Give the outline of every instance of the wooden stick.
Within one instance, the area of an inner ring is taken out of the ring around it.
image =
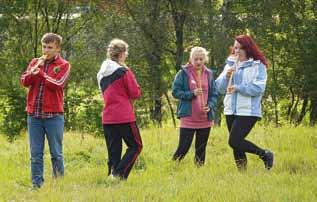
[[[228,94],[228,88],[231,87],[233,79],[233,76],[234,72],[232,72],[232,75],[231,73],[228,83],[227,92]],[[235,72],[236,70],[236,68],[238,63],[238,59],[236,59],[232,67],[232,70],[233,68]]]
[[[40,58],[41,58],[41,56],[38,60],[38,61],[35,66],[33,66],[30,70],[30,72],[33,72],[37,67],[38,69],[38,67],[41,63],[42,62]],[[47,55],[43,55],[44,59],[44,61],[47,57]]]
[[[199,88],[202,89],[202,73],[203,70],[201,69],[199,69],[197,73],[198,73]],[[201,99],[201,104],[203,110],[205,106],[204,99],[204,95],[203,90],[202,90]]]
[[[233,72],[230,76],[228,84],[228,86],[229,88],[232,84],[233,76]]]

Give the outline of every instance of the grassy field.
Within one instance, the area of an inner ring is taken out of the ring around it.
[[[275,153],[275,165],[271,171],[266,171],[262,161],[255,156],[248,155],[249,161],[247,172],[241,173],[237,171],[233,162],[232,152],[227,143],[227,133],[225,128],[216,128],[212,131],[207,147],[206,166],[197,169],[193,162],[193,147],[182,163],[171,162],[171,157],[178,143],[178,129],[166,125],[163,129],[155,128],[141,130],[144,147],[140,157],[130,176],[128,181],[112,181],[107,178],[106,160],[107,156],[104,139],[78,133],[66,133],[64,138],[65,174],[64,179],[52,180],[51,175],[51,164],[47,144],[45,154],[45,184],[41,190],[31,190],[28,141],[26,134],[12,143],[7,142],[4,136],[0,136],[0,201],[84,201],[133,201],[137,202],[144,201],[206,201],[227,202],[231,201],[248,202],[302,202],[306,201],[312,202],[317,201],[317,128],[293,127],[276,128],[260,126],[254,129],[248,138],[266,148],[272,149]]]

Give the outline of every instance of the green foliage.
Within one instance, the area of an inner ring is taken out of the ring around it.
[[[72,88],[69,87],[67,98],[67,105],[70,110],[66,119],[67,120],[66,127],[71,130],[78,130],[83,133],[88,133],[98,135],[103,135],[102,128],[101,117],[101,113],[103,105],[103,102],[101,98],[101,93],[94,89],[89,89],[80,87],[72,86]]]
[[[7,1],[0,7],[0,92],[1,113],[0,118],[1,131],[12,138],[18,135],[25,126],[25,92],[19,84],[19,77],[32,57],[37,57],[41,55],[40,38],[46,32],[57,32],[63,36],[63,49],[62,54],[72,65],[71,74],[65,93],[65,113],[67,129],[78,130],[101,135],[101,115],[102,103],[97,85],[96,75],[102,62],[106,57],[107,45],[112,38],[121,38],[130,44],[127,64],[135,73],[142,90],[142,98],[134,104],[138,121],[143,128],[154,122],[158,124],[170,119],[175,112],[176,102],[170,94],[171,84],[180,66],[188,61],[190,48],[194,46],[202,46],[210,50],[210,60],[207,66],[213,68],[217,76],[221,71],[234,38],[237,34],[251,34],[269,61],[267,89],[263,101],[264,121],[273,122],[278,126],[288,123],[314,125],[317,119],[316,58],[317,45],[316,41],[316,2],[308,0],[300,1],[259,1],[255,5],[254,1],[221,1],[217,0],[191,1],[166,1],[144,0],[132,1],[128,0],[118,1],[45,1],[34,0],[30,1]],[[220,97],[217,111],[220,118],[222,111],[222,100]]]
[[[1,128],[0,132],[7,135],[8,140],[11,141],[13,140],[19,135],[21,130],[26,128],[26,117],[25,113],[15,113],[18,112],[24,112],[25,106],[25,98],[23,90],[20,89],[22,88],[16,88],[11,90],[10,93],[12,94],[7,94],[5,93],[9,93],[1,90],[0,102],[2,107],[0,109],[1,116],[0,121],[0,128]]]

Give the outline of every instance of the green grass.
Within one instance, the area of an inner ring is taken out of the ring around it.
[[[197,169],[193,162],[193,147],[182,163],[171,162],[171,157],[178,143],[178,129],[166,125],[163,129],[155,128],[141,130],[144,147],[140,157],[132,171],[128,181],[112,181],[107,178],[107,169],[106,162],[107,154],[104,139],[87,135],[83,136],[79,133],[66,133],[64,137],[65,175],[64,179],[52,180],[51,175],[51,165],[47,144],[45,150],[45,183],[42,189],[33,191],[31,189],[28,140],[26,134],[12,143],[7,142],[4,136],[0,136],[0,201],[90,201],[133,201],[137,202],[144,201],[207,201],[226,202],[230,201],[249,202],[290,202],[317,201],[317,128],[291,127],[276,128],[259,126],[252,131],[248,138],[260,146],[272,149],[275,153],[275,165],[271,171],[266,171],[262,161],[255,156],[248,154],[248,170],[244,174],[237,171],[233,162],[232,152],[227,143],[227,133],[225,128],[213,128],[207,147],[206,166]]]

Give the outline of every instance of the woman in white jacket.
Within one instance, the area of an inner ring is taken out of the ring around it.
[[[250,153],[258,155],[263,161],[266,169],[271,169],[273,165],[273,154],[271,151],[263,149],[251,142],[245,139],[258,120],[262,117],[261,110],[261,100],[265,89],[267,77],[266,69],[268,66],[266,59],[255,43],[252,38],[246,35],[240,35],[235,38],[232,55],[228,57],[226,64],[223,71],[216,80],[216,84],[219,92],[225,94],[224,103],[224,112],[229,133],[229,144],[233,151],[234,156],[238,169],[242,170],[246,170],[247,160],[246,153]]]

